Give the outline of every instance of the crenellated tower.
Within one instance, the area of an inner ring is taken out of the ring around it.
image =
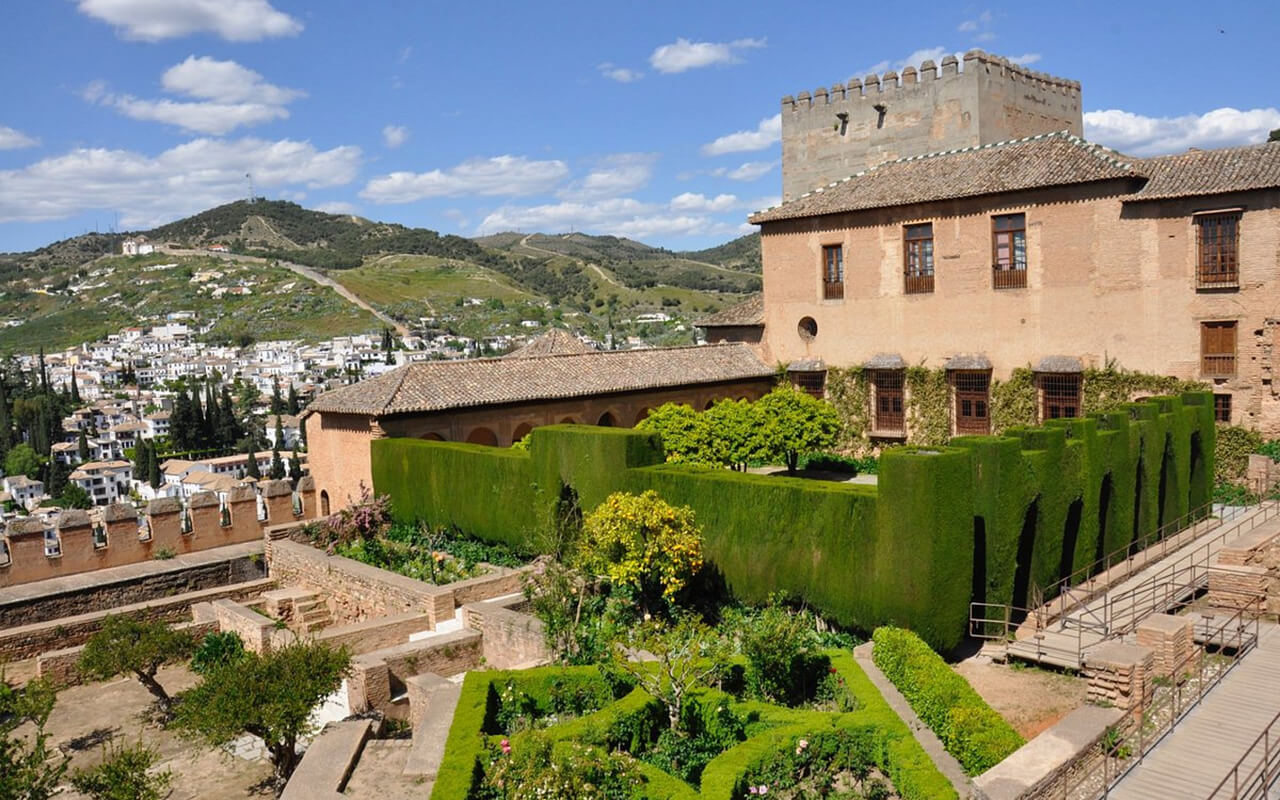
[[[1002,57],[974,49],[964,55],[963,66],[953,54],[942,58],[940,67],[928,59],[921,66],[848,81],[781,99],[784,201],[885,161],[1064,130],[1083,135],[1080,83],[1026,69]]]

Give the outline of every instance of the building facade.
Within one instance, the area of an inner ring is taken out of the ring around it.
[[[764,352],[781,362],[871,369],[871,430],[893,438],[905,435],[903,372],[908,364],[947,368],[953,433],[989,432],[989,384],[1024,366],[1036,371],[1042,418],[1080,413],[1082,369],[1115,364],[1127,369],[1204,382],[1214,390],[1219,419],[1280,435],[1280,399],[1271,381],[1280,364],[1276,343],[1280,317],[1280,143],[1139,159],[1124,156],[1064,131],[884,161],[792,198],[750,218],[761,226],[764,270]],[[989,63],[989,58],[965,58],[966,70]],[[797,181],[784,158],[784,184]],[[934,126],[952,124],[945,115]]]

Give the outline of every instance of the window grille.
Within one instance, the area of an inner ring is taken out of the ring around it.
[[[1232,398],[1232,394],[1214,394],[1214,412],[1216,421],[1229,424],[1231,422]]]
[[[993,251],[993,285],[994,289],[1025,288],[1027,284],[1027,258],[1024,214],[996,215],[992,219]]]
[[[844,279],[843,250],[842,245],[828,245],[823,247],[823,299],[830,300],[844,298]]]
[[[1224,288],[1236,288],[1239,284],[1238,248],[1240,212],[1198,215],[1195,219],[1197,242],[1197,288],[1207,289]]]
[[[875,370],[871,376],[874,395],[874,406],[875,414],[873,428],[876,433],[892,433],[899,434],[905,432],[904,395],[904,370]]]
[[[809,371],[805,372],[793,372],[793,382],[797,388],[819,399],[823,398],[825,394],[825,371]]]
[[[955,401],[955,426],[957,434],[986,434],[990,433],[989,401],[990,371],[957,371],[952,373]]]
[[[934,292],[934,247],[932,223],[904,226],[904,247],[905,261],[904,290],[905,294],[928,293]]]
[[[1080,417],[1082,377],[1077,373],[1044,373],[1039,376],[1041,395],[1042,420]]]

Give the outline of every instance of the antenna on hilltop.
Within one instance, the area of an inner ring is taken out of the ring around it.
[[[247,180],[248,190],[247,202],[252,205],[255,201],[255,198],[252,180],[251,173],[246,173],[245,176]]]

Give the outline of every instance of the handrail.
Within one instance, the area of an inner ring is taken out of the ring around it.
[[[1206,800],[1215,800],[1230,782],[1231,788],[1230,799],[1235,800],[1263,800],[1271,786],[1280,780],[1280,713],[1277,713],[1213,791],[1207,796]],[[1254,752],[1262,744],[1262,758],[1241,778],[1240,772],[1245,762]]]

